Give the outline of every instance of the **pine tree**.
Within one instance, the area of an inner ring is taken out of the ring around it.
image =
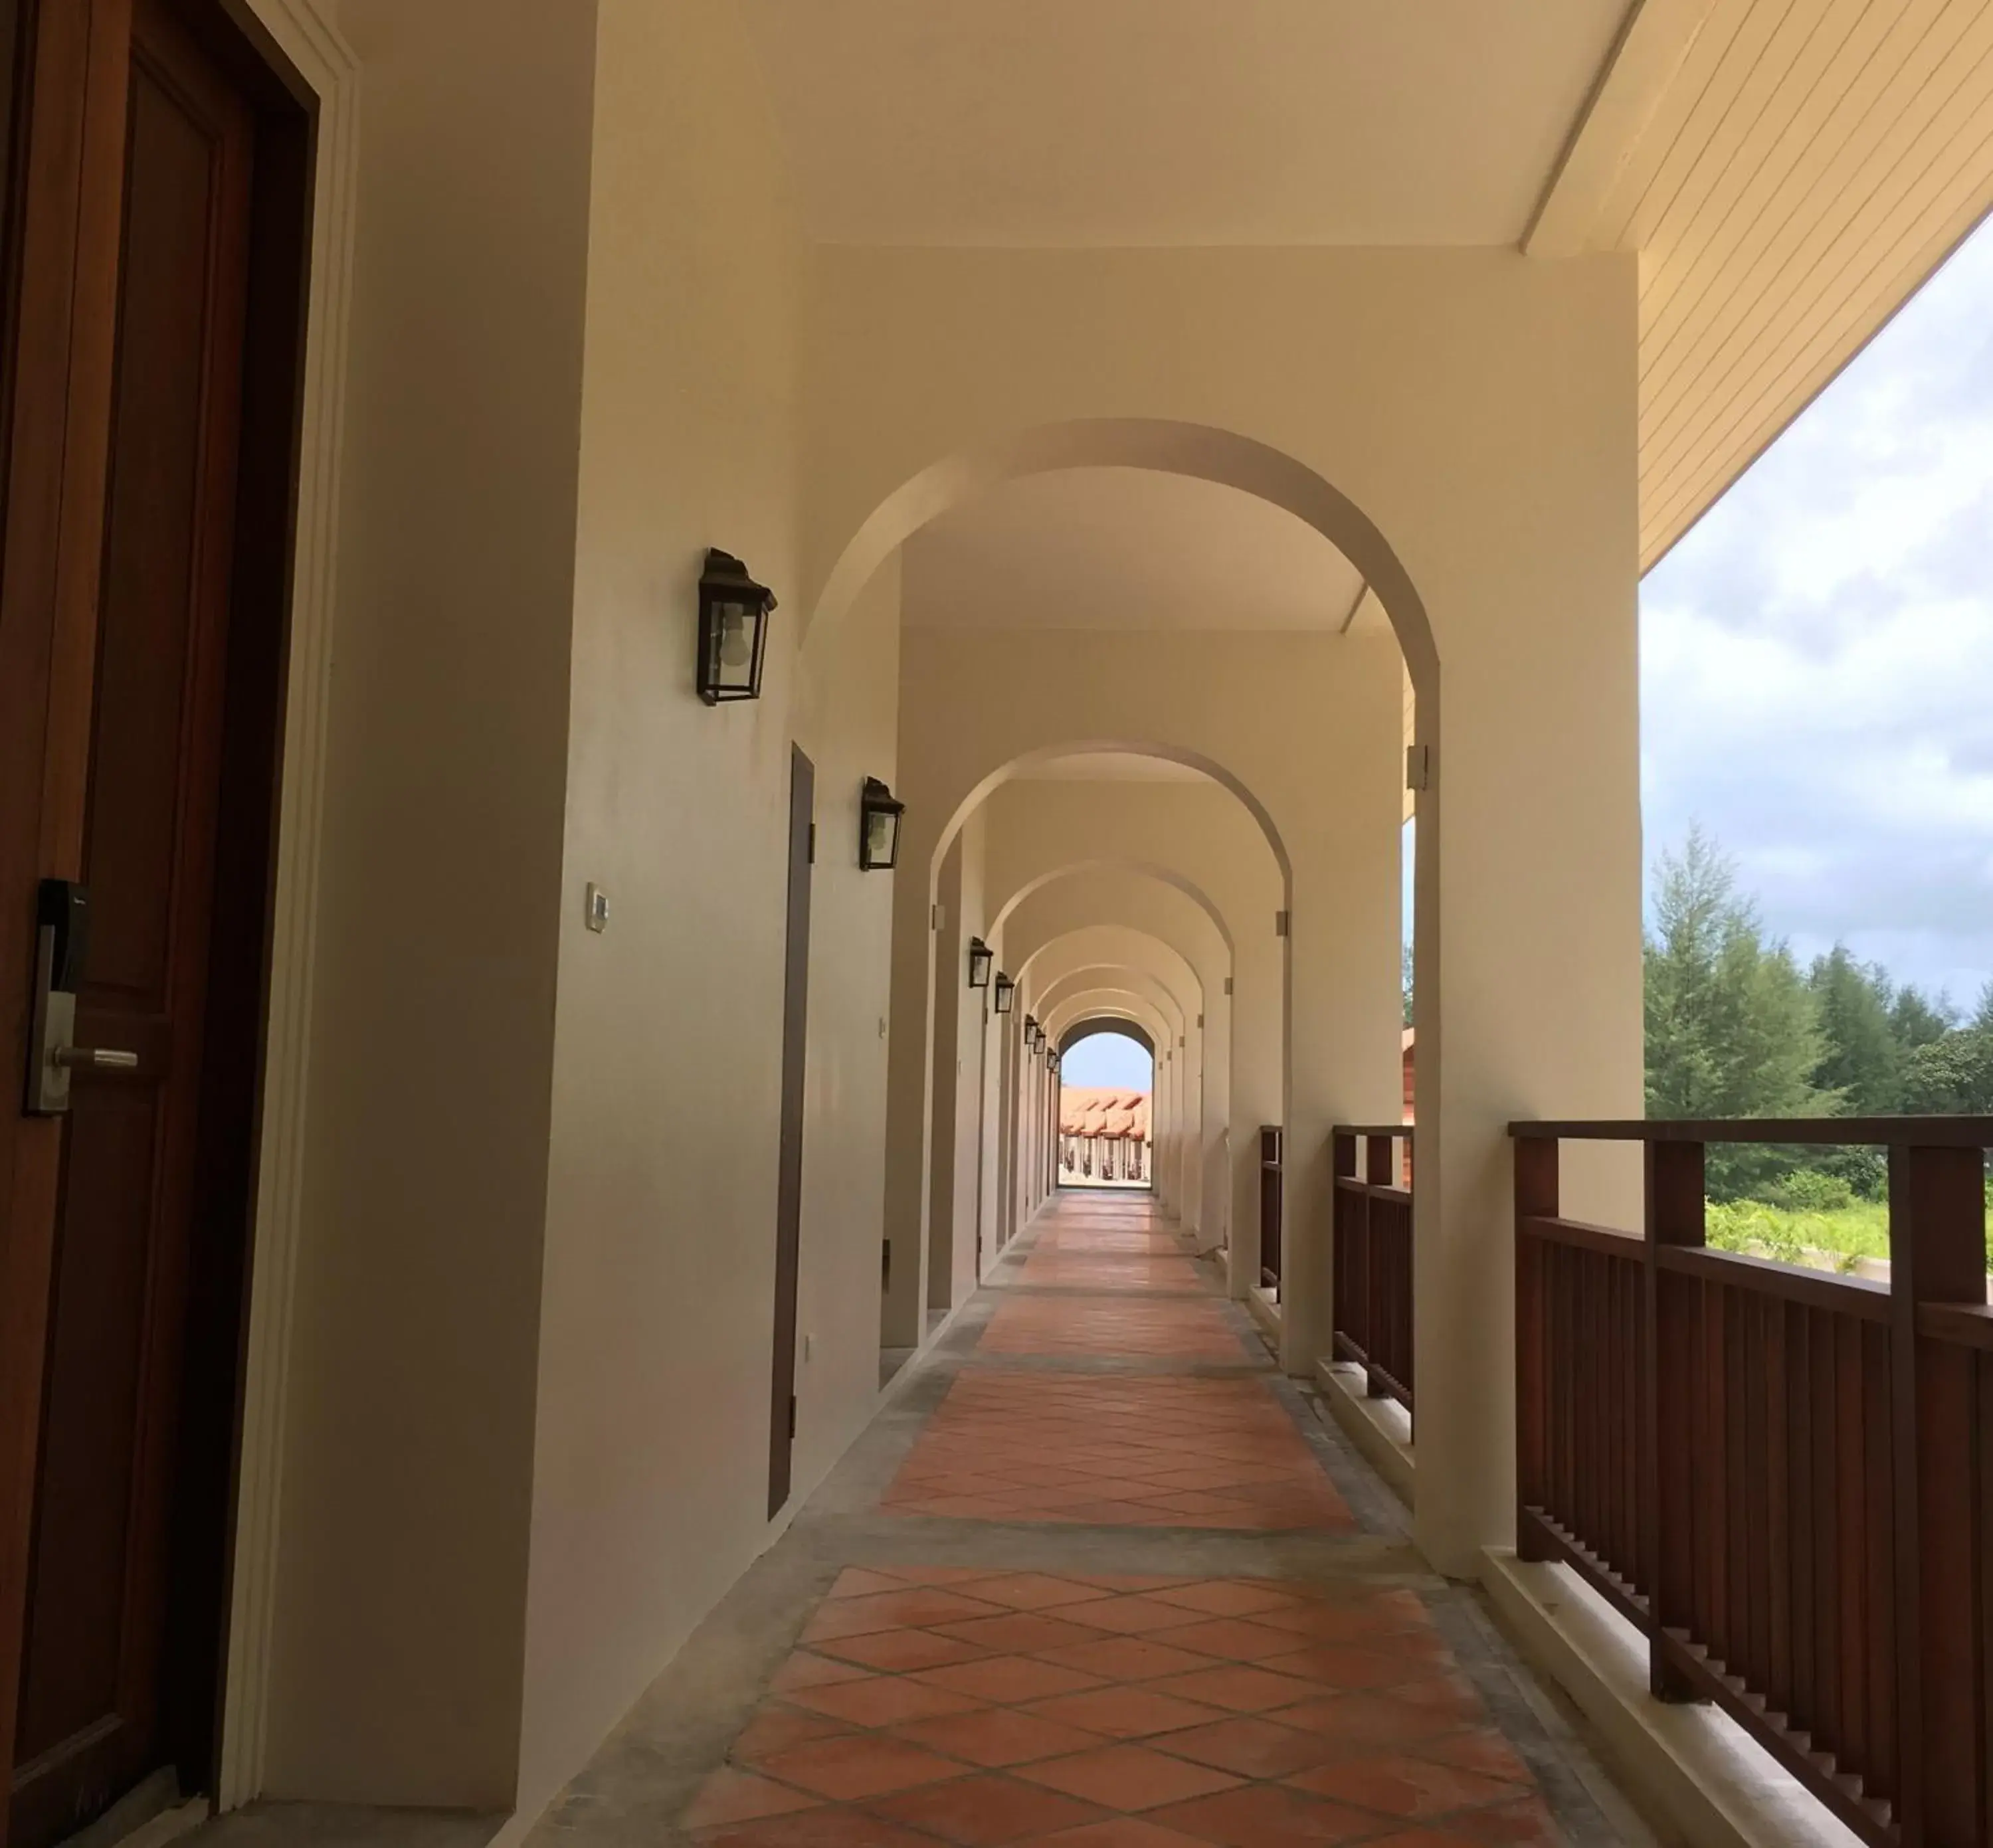
[[[1680,1119],[1818,1115],[1830,1113],[1841,1100],[1814,1082],[1824,1050],[1816,1000],[1784,943],[1766,941],[1754,907],[1737,892],[1735,866],[1699,828],[1693,828],[1679,856],[1664,853],[1660,863],[1653,929],[1645,945],[1647,1106],[1651,1117]],[[1730,1144],[1709,1150],[1707,1174],[1712,1196],[1728,1198],[1790,1167],[1792,1158],[1775,1151]]]
[[[1814,1078],[1819,1088],[1840,1093],[1851,1115],[1885,1115],[1896,1108],[1899,1098],[1902,1048],[1890,1016],[1895,999],[1885,972],[1856,962],[1844,945],[1836,944],[1831,954],[1814,961],[1807,983],[1817,1001],[1824,1054]]]
[[[1913,985],[1907,985],[1898,991],[1890,1009],[1890,1023],[1899,1047],[1906,1057],[1920,1047],[1940,1040],[1957,1024],[1957,1010],[1947,994],[1940,992],[1934,1001],[1926,998]]]

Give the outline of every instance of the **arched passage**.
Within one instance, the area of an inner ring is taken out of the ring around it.
[[[1277,506],[1311,527],[1355,563],[1391,621],[1422,702],[1437,694],[1438,654],[1424,603],[1388,540],[1352,500],[1314,470],[1277,448],[1235,432],[1179,420],[1147,418],[1082,418],[1023,429],[935,460],[887,494],[841,543],[805,608],[805,634],[819,623],[838,621],[879,566],[914,532],[946,511],[1007,480],[1058,470],[1109,466],[1149,469],[1231,487]]]

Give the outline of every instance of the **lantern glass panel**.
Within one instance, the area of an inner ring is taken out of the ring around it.
[[[897,844],[898,816],[876,808],[867,811],[866,820],[866,862],[870,869],[890,869],[895,864]]]
[[[997,1015],[1007,1015],[1011,1013],[1014,998],[1014,984],[1008,976],[1000,972],[995,979],[993,994],[993,1009]]]

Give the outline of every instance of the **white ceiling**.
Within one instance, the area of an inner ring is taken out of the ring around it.
[[[1501,244],[1520,237],[1628,9],[1624,0],[746,0],[745,10],[798,182],[807,234],[826,243],[956,245]]]
[[[951,511],[914,535],[905,547],[903,593],[906,623],[912,627],[1284,630],[1341,630],[1349,621],[1363,586],[1355,567],[1323,536],[1281,508],[1228,486],[1126,467],[1055,470],[1010,481]]]

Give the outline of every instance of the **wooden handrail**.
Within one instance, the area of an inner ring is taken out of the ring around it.
[[[1986,1696],[1993,1686],[1993,1309],[1985,1303],[1985,1152],[1993,1146],[1993,1117],[1515,1124],[1518,1553],[1564,1562],[1647,1633],[1653,1689],[1666,1699],[1712,1699],[1873,1848],[1951,1848],[1993,1843],[1993,1784]],[[1889,1150],[1890,1282],[1826,1273],[1706,1246],[1705,1147],[1735,1143],[1882,1146]],[[1558,1143],[1564,1139],[1645,1143],[1645,1231],[1638,1237],[1561,1217]]]
[[[1890,1286],[1875,1280],[1813,1270],[1749,1254],[1693,1246],[1663,1246],[1655,1260],[1660,1269],[1731,1286],[1746,1288],[1766,1296],[1880,1324],[1889,1320]],[[1629,1241],[1638,1248],[1643,1242]]]
[[[1355,1137],[1405,1139],[1413,1136],[1415,1126],[1408,1122],[1395,1125],[1355,1126],[1338,1124],[1332,1126],[1330,1136],[1345,1136]]]
[[[1594,1251],[1606,1255],[1638,1258],[1645,1249],[1642,1238],[1616,1229],[1556,1216],[1525,1215],[1516,1221],[1519,1235]]]
[[[1566,1122],[1519,1120],[1508,1125],[1509,1136],[1518,1141],[1613,1141],[1683,1144],[1783,1144],[1812,1146],[1993,1148],[1993,1115],[1935,1117],[1872,1117],[1698,1120],[1632,1119]]]

